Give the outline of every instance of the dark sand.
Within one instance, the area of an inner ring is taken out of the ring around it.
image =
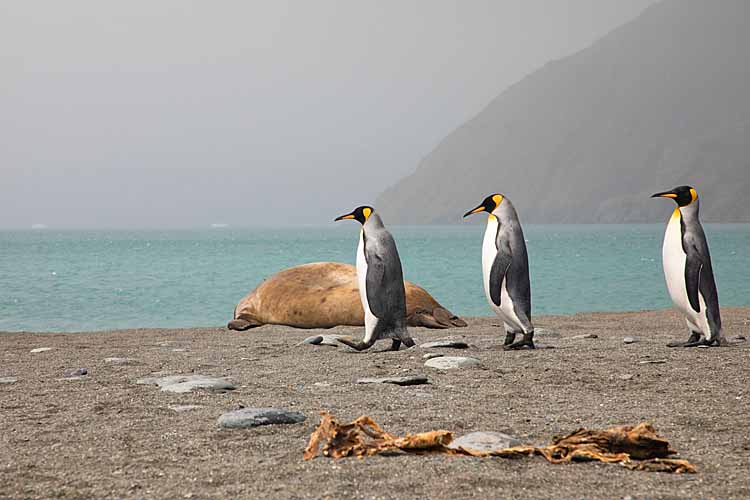
[[[391,353],[355,353],[347,349],[294,344],[316,332],[269,326],[245,332],[232,332],[219,328],[144,330],[70,334],[0,333],[0,377],[18,377],[17,383],[0,385],[0,498],[369,498],[550,498],[679,498],[750,498],[750,436],[748,432],[750,341],[727,348],[667,349],[666,341],[688,336],[683,322],[671,311],[538,317],[536,326],[556,331],[560,336],[542,336],[537,340],[556,349],[504,353],[496,318],[471,319],[469,329],[412,331],[418,342],[463,335],[472,348],[454,353],[481,358],[484,368],[442,372],[424,367],[421,348]],[[389,431],[398,434],[444,428],[458,435],[479,430],[505,431],[533,444],[546,444],[553,436],[584,427],[602,427],[648,421],[700,470],[696,475],[633,472],[616,465],[589,463],[550,465],[540,458],[520,459],[396,456],[334,461],[323,457],[305,463],[301,454],[323,408],[345,421],[369,413]],[[308,415],[305,423],[240,430],[218,430],[216,417],[241,405],[296,409]],[[133,382],[154,372],[229,376],[239,386],[235,392],[172,394]],[[427,373],[431,386],[354,385],[356,378]],[[750,336],[750,308],[723,309],[727,337]],[[84,367],[90,372],[82,381],[59,380],[66,370]],[[103,362],[114,355],[140,360],[140,365],[116,366]],[[168,407],[177,404],[201,405],[200,409],[179,414]],[[325,332],[362,334],[359,328],[338,328]],[[52,351],[36,354],[28,352],[36,347],[55,347]],[[588,333],[598,334],[599,339],[570,339]],[[623,345],[626,335],[639,338],[639,343]],[[662,360],[664,364],[639,364],[645,360]]]

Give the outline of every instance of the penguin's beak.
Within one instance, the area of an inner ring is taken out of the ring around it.
[[[483,205],[479,205],[479,206],[469,211],[465,214],[463,216],[464,218],[470,215],[478,213],[484,211],[486,211],[486,207]]]
[[[667,192],[656,193],[651,196],[652,198],[661,197],[674,199],[678,197],[678,195],[672,191],[665,191]]]
[[[338,221],[348,219],[355,219],[355,215],[352,213],[343,215],[340,216],[335,218],[334,221]]]

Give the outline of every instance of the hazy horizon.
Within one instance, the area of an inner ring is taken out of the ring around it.
[[[322,224],[359,204],[372,203],[377,195],[409,173],[448,133],[483,109],[498,94],[548,62],[575,53],[641,13],[653,0],[627,2],[584,0],[550,4],[541,1],[455,2],[258,2],[215,5],[180,2],[103,4],[89,0],[39,6],[22,2],[6,3],[0,22],[0,104],[3,110],[0,128],[0,228],[20,229],[43,223],[51,228],[194,228],[222,222],[237,227]]]

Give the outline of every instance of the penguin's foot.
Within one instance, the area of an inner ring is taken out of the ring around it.
[[[522,339],[518,341],[507,344],[503,346],[503,350],[516,350],[525,348],[530,349],[535,349],[535,346],[533,342],[533,332],[528,334],[523,334]],[[506,339],[507,342],[507,336]]]
[[[517,333],[511,332],[506,332],[506,337],[504,343],[505,347],[513,344],[515,340],[516,334]]]
[[[337,338],[337,341],[348,346],[358,351],[363,351],[369,349],[375,342],[357,342],[346,339],[341,338]]]
[[[691,332],[690,338],[686,341],[674,341],[667,344],[667,347],[696,347],[705,343],[701,339],[701,335],[696,332]]]

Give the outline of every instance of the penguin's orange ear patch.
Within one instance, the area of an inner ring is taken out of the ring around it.
[[[494,195],[493,196],[493,200],[495,203],[498,207],[503,200],[504,199],[502,195],[498,194]]]
[[[697,192],[694,188],[690,188],[691,198],[692,196],[692,202],[696,201],[698,197],[698,193]]]
[[[364,208],[363,210],[363,214],[366,221],[368,219],[372,212],[373,211],[369,208]]]

